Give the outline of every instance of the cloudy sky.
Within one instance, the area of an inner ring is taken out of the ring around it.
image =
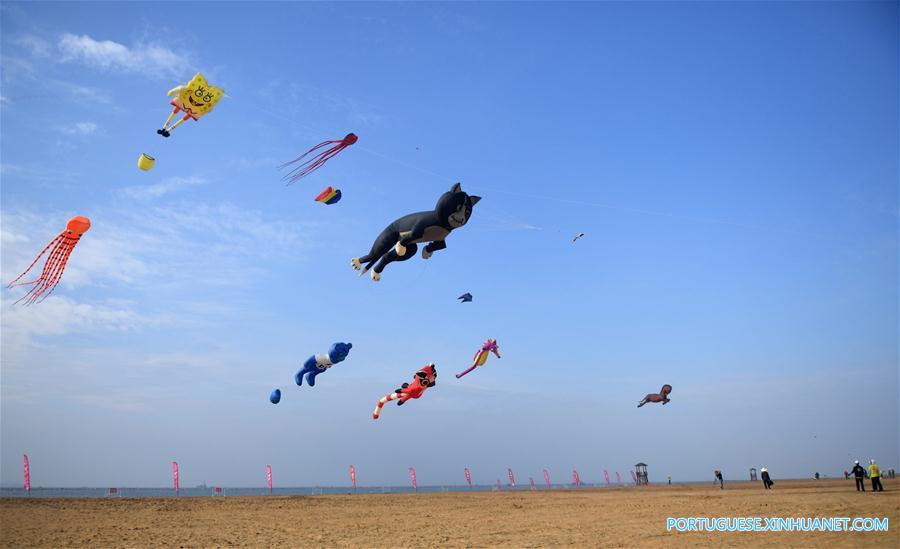
[[[138,3],[2,3],[2,278],[13,280],[74,214],[92,219],[53,297],[33,307],[12,307],[22,289],[2,289],[1,481],[5,486],[21,483],[21,455],[30,454],[35,486],[168,486],[170,460],[180,461],[183,485],[261,486],[270,462],[281,486],[344,484],[352,462],[362,484],[405,484],[408,466],[416,466],[420,484],[462,483],[466,465],[477,482],[492,482],[511,467],[524,479],[547,467],[560,481],[576,468],[587,483],[644,460],[653,479],[708,479],[714,468],[741,479],[750,467],[767,466],[777,478],[840,473],[853,458],[898,465],[898,12],[896,3],[297,4],[179,3],[180,8]],[[483,198],[470,221],[433,258],[390,265],[378,284],[358,277],[349,265],[395,217],[430,207],[454,181]],[[228,94],[208,117],[184,124],[167,140],[155,134],[170,110],[165,92],[199,71]],[[285,187],[277,167],[313,145],[355,131],[360,142],[298,184]],[[429,361],[438,364],[438,384],[420,399],[371,419],[373,404]],[[293,374],[304,360],[337,340],[354,343],[349,359],[319,377],[315,389],[293,385]],[[503,357],[459,381],[453,378],[487,337],[498,338]],[[672,383],[671,404],[635,407],[638,399]],[[328,184],[341,188],[345,199],[329,208],[312,200]],[[150,173],[135,167],[141,152],[158,159]],[[285,394],[277,407],[266,399],[275,386]],[[476,296],[470,305],[454,301],[464,291]]]

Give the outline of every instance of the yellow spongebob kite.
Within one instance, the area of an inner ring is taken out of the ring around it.
[[[169,137],[171,132],[183,122],[189,119],[197,120],[202,116],[209,113],[225,93],[222,89],[208,84],[202,74],[198,72],[187,84],[178,86],[170,90],[166,95],[170,96],[175,95],[169,103],[174,107],[162,129],[157,130],[157,133],[165,137]],[[171,121],[182,110],[186,114],[174,124],[170,126]]]

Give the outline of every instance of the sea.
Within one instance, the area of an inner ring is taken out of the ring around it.
[[[482,492],[499,490],[495,485],[473,485],[470,489],[467,485],[419,486],[416,490],[409,486],[360,486],[355,491],[352,487],[342,486],[308,487],[276,487],[270,492],[266,487],[221,487],[207,486],[183,487],[177,492],[172,488],[156,488],[116,487],[112,494],[110,488],[86,487],[75,488],[33,487],[29,492],[20,487],[16,488],[6,487],[0,488],[0,498],[92,498],[115,497],[139,498],[194,497],[216,497],[277,496],[311,496],[329,494],[361,494],[458,492],[477,491]],[[580,489],[606,487],[606,485],[592,485],[582,484],[579,488],[572,485],[551,485],[550,490],[576,490]],[[507,485],[501,487],[500,491],[530,491],[532,486],[526,484],[513,487]],[[549,489],[544,485],[535,488],[541,490]]]

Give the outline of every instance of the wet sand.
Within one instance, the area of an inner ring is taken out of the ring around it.
[[[900,547],[900,482],[887,480],[884,493],[857,493],[851,480],[777,481],[774,490],[764,491],[760,483],[728,483],[724,491],[711,484],[541,491],[301,496],[283,497],[48,499],[0,499],[0,546],[5,547],[396,547],[626,547],[658,545],[694,546],[863,547]],[[889,517],[890,532],[700,532],[690,533],[666,532],[666,517]]]

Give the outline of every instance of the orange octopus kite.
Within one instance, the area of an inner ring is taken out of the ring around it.
[[[8,287],[27,285],[32,285],[25,295],[15,302],[16,304],[24,300],[27,305],[42,301],[51,294],[60,281],[69,257],[81,237],[90,227],[90,221],[87,217],[75,216],[68,221],[66,229],[54,238],[42,251],[27,269],[8,285]],[[35,280],[23,282],[17,282],[26,275],[49,249],[50,251],[41,273]]]

